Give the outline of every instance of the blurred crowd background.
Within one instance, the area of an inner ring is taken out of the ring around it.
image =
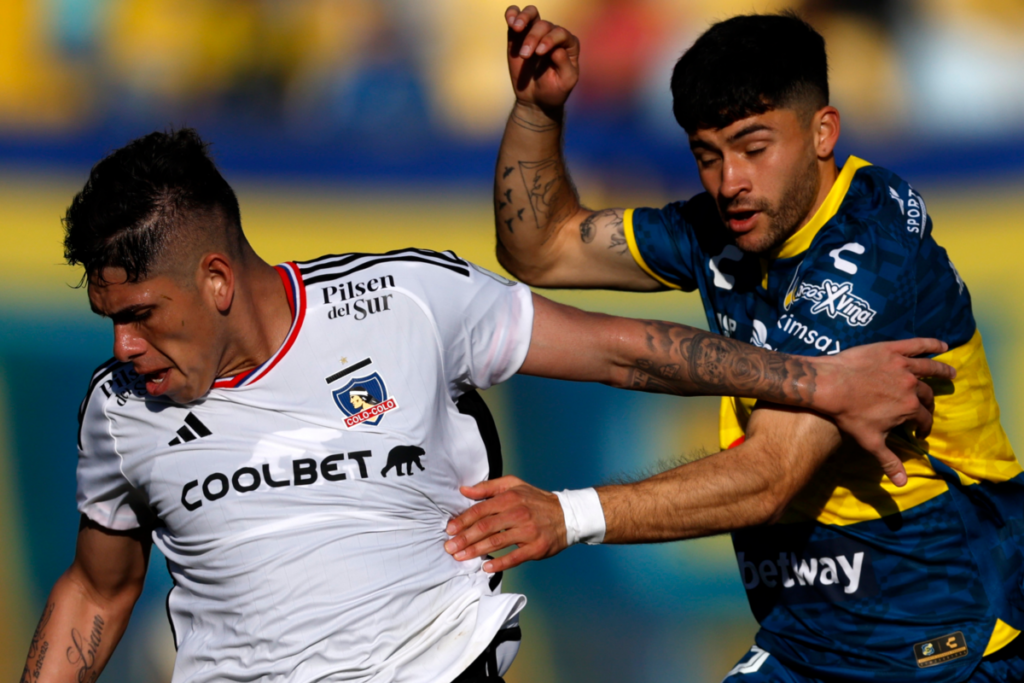
[[[16,677],[47,590],[71,560],[78,518],[74,501],[76,409],[93,368],[110,355],[110,330],[89,315],[77,272],[62,265],[60,216],[95,161],[137,135],[172,126],[198,127],[242,201],[243,224],[257,250],[273,262],[341,251],[380,251],[413,245],[454,251],[495,270],[490,186],[496,147],[512,100],[505,65],[504,1],[483,0],[0,0],[0,345],[0,679]],[[582,78],[568,110],[567,154],[582,195],[588,205],[660,205],[698,190],[684,135],[672,119],[668,78],[675,60],[711,22],[739,13],[794,8],[823,32],[829,48],[833,102],[843,113],[842,155],[854,153],[904,175],[927,197],[938,241],[945,246],[972,291],[1011,441],[1024,436],[1024,363],[1016,342],[1024,332],[1020,254],[1024,253],[1024,5],[1018,0],[551,0],[540,5],[543,15],[574,30],[582,39]],[[747,611],[728,537],[659,546],[581,548],[510,573],[505,586],[528,594],[524,645],[509,682],[718,681],[749,646],[756,626]],[[620,475],[636,476],[716,443],[716,401],[631,395],[600,387],[518,378],[485,394],[500,421],[508,470],[547,488],[582,487]],[[171,583],[156,551],[146,589],[123,645],[102,680],[134,683],[169,682],[173,648],[162,602]],[[698,298],[674,293],[647,295],[554,292],[554,298],[591,309],[705,325]]]

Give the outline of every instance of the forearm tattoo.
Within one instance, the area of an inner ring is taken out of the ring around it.
[[[77,683],[94,683],[98,677],[100,672],[96,665],[105,623],[101,615],[94,615],[93,622],[87,639],[76,629],[72,628],[71,632],[72,646],[67,649],[66,656],[69,663],[80,667],[77,673]]]
[[[566,218],[571,210],[572,200],[574,193],[564,171],[564,164],[560,158],[554,157],[541,161],[522,161],[518,162],[522,178],[538,230],[552,225],[556,225]]]
[[[651,321],[646,323],[648,356],[636,359],[629,375],[629,389],[684,395],[698,394],[727,395],[757,398],[789,405],[809,407],[816,389],[814,366],[805,358],[775,353],[717,335],[665,322]]]
[[[44,639],[46,626],[49,622],[55,608],[55,603],[48,603],[33,635],[25,666],[19,683],[33,683],[40,678],[43,665],[50,648],[49,642]]]
[[[564,162],[558,155],[538,161],[517,161],[515,167],[507,164],[500,168],[497,175],[495,193],[495,215],[498,226],[513,234],[520,226],[532,224],[534,228],[541,230],[557,225],[570,216],[576,205],[575,190],[565,172]]]

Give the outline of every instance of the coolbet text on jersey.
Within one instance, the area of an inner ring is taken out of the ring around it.
[[[753,657],[736,668],[752,674],[770,655],[800,675],[827,680],[884,681],[959,681],[967,679],[983,658],[1010,644],[1024,626],[1024,476],[1001,425],[989,370],[967,289],[944,250],[936,244],[924,201],[911,186],[889,172],[851,156],[817,214],[771,255],[744,254],[728,240],[711,196],[705,194],[661,208],[626,211],[626,242],[637,261],[649,274],[670,288],[700,291],[711,330],[767,348],[800,355],[832,354],[855,345],[914,337],[935,337],[947,342],[951,350],[937,358],[957,368],[953,385],[937,387],[933,431],[926,441],[902,433],[889,441],[902,457],[910,480],[904,488],[893,487],[870,456],[832,458],[791,504],[779,524],[733,533],[737,563],[751,607],[761,627]],[[725,399],[722,408],[722,448],[737,444],[753,406],[752,401]]]
[[[526,598],[500,592],[500,577],[484,573],[481,560],[458,562],[443,550],[446,523],[472,504],[457,489],[486,479],[494,468],[496,433],[482,400],[474,391],[508,379],[524,361],[532,332],[531,291],[451,255],[410,249],[383,255],[348,254],[277,266],[294,312],[292,327],[281,349],[261,367],[236,377],[219,379],[207,396],[186,406],[146,395],[145,384],[127,364],[110,361],[95,373],[81,412],[78,500],[81,513],[115,531],[153,526],[153,540],[166,557],[175,585],[167,601],[177,649],[173,683],[241,681],[401,683],[450,681],[468,667],[503,627],[513,626]]]

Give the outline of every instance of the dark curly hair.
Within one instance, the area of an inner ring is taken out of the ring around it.
[[[244,240],[241,230],[239,205],[235,193],[219,172],[207,151],[208,146],[192,128],[167,132],[155,132],[135,140],[110,154],[94,166],[84,187],[74,198],[63,220],[65,229],[64,252],[68,264],[84,266],[87,278],[109,267],[123,267],[129,282],[137,282],[151,274],[158,260],[167,251],[172,235],[189,226],[195,230],[196,216],[217,214],[238,242]]]
[[[676,63],[671,81],[674,115],[679,124],[690,134],[700,129],[725,127],[738,120],[781,107],[800,107],[814,112],[829,103],[828,69],[824,38],[793,12],[779,14],[738,16],[712,25]]]

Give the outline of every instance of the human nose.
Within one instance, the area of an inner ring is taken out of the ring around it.
[[[722,181],[720,189],[720,193],[724,198],[733,199],[737,197],[742,193],[751,189],[749,176],[746,172],[745,167],[736,159],[732,159],[727,156],[723,161],[722,166]]]
[[[146,342],[127,325],[114,325],[114,355],[117,360],[121,362],[128,362],[142,355],[146,349]]]

